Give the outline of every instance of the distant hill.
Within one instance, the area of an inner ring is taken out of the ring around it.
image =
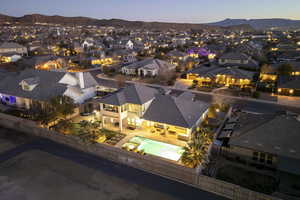
[[[147,29],[164,30],[170,29],[183,30],[188,30],[192,29],[194,30],[207,29],[209,30],[224,29],[223,27],[219,27],[214,25],[202,24],[180,23],[151,22],[135,21],[130,21],[119,19],[97,19],[85,17],[67,17],[55,15],[53,16],[49,16],[38,14],[25,15],[21,17],[13,17],[5,15],[0,15],[0,23],[8,22],[13,23],[17,22],[23,24],[45,23],[67,25],[89,25],[106,26],[123,27],[135,29],[139,29],[143,28]],[[253,29],[248,25],[237,25],[239,26],[234,25],[232,30],[240,30],[238,29],[246,30]],[[225,29],[231,29],[230,26]]]
[[[245,24],[249,25],[255,29],[259,29],[259,30],[263,29],[278,28],[278,29],[282,28],[286,29],[290,28],[294,28],[296,29],[300,28],[300,20],[296,20],[284,19],[277,18],[279,19],[249,19],[251,20],[243,19],[226,19],[222,21],[213,23],[209,23],[208,25],[211,25],[224,27],[240,25]]]

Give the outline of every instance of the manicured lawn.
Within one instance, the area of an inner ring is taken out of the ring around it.
[[[267,194],[272,194],[277,188],[276,180],[273,177],[250,171],[247,170],[242,168],[229,165],[226,165],[226,166],[218,170],[217,177],[217,178],[227,182],[230,182],[237,185],[259,192]]]

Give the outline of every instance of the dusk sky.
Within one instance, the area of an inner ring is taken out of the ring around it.
[[[21,16],[25,14],[29,14],[36,13],[50,15],[77,16],[84,16],[102,19],[118,18],[122,19],[131,20],[158,21],[175,22],[181,22],[202,23],[222,20],[226,18],[283,18],[300,19],[300,0],[188,0],[102,0],[0,0],[1,4],[0,9],[0,13],[15,16]]]

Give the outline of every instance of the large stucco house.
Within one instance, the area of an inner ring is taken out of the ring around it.
[[[19,55],[23,55],[22,56],[26,54],[27,54],[27,48],[17,43],[9,42],[5,42],[0,45],[0,56],[1,54],[14,53]]]
[[[48,71],[30,70],[25,70],[16,75],[8,76],[0,80],[0,93],[1,103],[10,106],[29,109],[34,101],[45,102],[49,101],[52,98],[58,96],[67,96],[73,99],[76,104],[82,104],[86,100],[96,95],[96,87],[98,84],[92,75],[88,72],[71,73],[57,72]]]
[[[134,75],[144,77],[148,76],[149,77],[154,77],[164,73],[167,73],[175,70],[176,66],[172,64],[162,60],[150,58],[144,60],[135,62],[129,65],[123,66],[121,70],[123,74],[128,75]]]
[[[208,104],[203,102],[194,100],[192,93],[184,93],[178,97],[174,97],[168,94],[162,93],[156,89],[136,84],[132,84],[106,96],[94,102],[99,110],[98,115],[102,122],[104,128],[117,128],[121,131],[129,128],[146,130],[152,133],[157,133],[178,139],[185,140],[190,140],[192,133],[201,123],[205,118],[207,114],[209,106]]]
[[[236,120],[231,119],[226,123],[218,136],[218,140],[223,142],[221,154],[234,162],[246,165],[249,167],[259,167],[260,169],[271,170],[276,170],[281,173],[285,173],[297,175],[300,175],[300,150],[298,142],[300,136],[299,132],[300,128],[300,117],[290,115],[266,114],[240,113]]]
[[[256,70],[260,67],[259,66],[258,62],[254,60],[249,56],[243,53],[235,52],[229,52],[227,53],[226,53],[221,56],[220,57],[218,61],[219,65],[227,67],[237,67],[250,70]]]
[[[244,70],[240,69],[237,67],[225,67],[213,66],[207,67],[203,65],[202,65],[197,68],[195,68],[187,72],[187,79],[189,80],[193,80],[197,81],[199,86],[208,86],[214,84],[218,84],[228,86],[230,86],[245,87],[250,85],[252,81],[255,74],[254,72]]]

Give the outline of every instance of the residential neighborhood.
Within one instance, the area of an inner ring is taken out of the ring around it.
[[[275,18],[265,19],[228,19],[212,23],[186,23],[185,19],[174,21],[131,20],[88,17],[76,17],[55,15],[29,14],[18,17],[0,14],[0,189],[0,196],[7,195],[4,199],[102,199],[154,199],[208,199],[267,200],[300,199],[300,151],[298,143],[300,139],[300,24],[299,20]]]

